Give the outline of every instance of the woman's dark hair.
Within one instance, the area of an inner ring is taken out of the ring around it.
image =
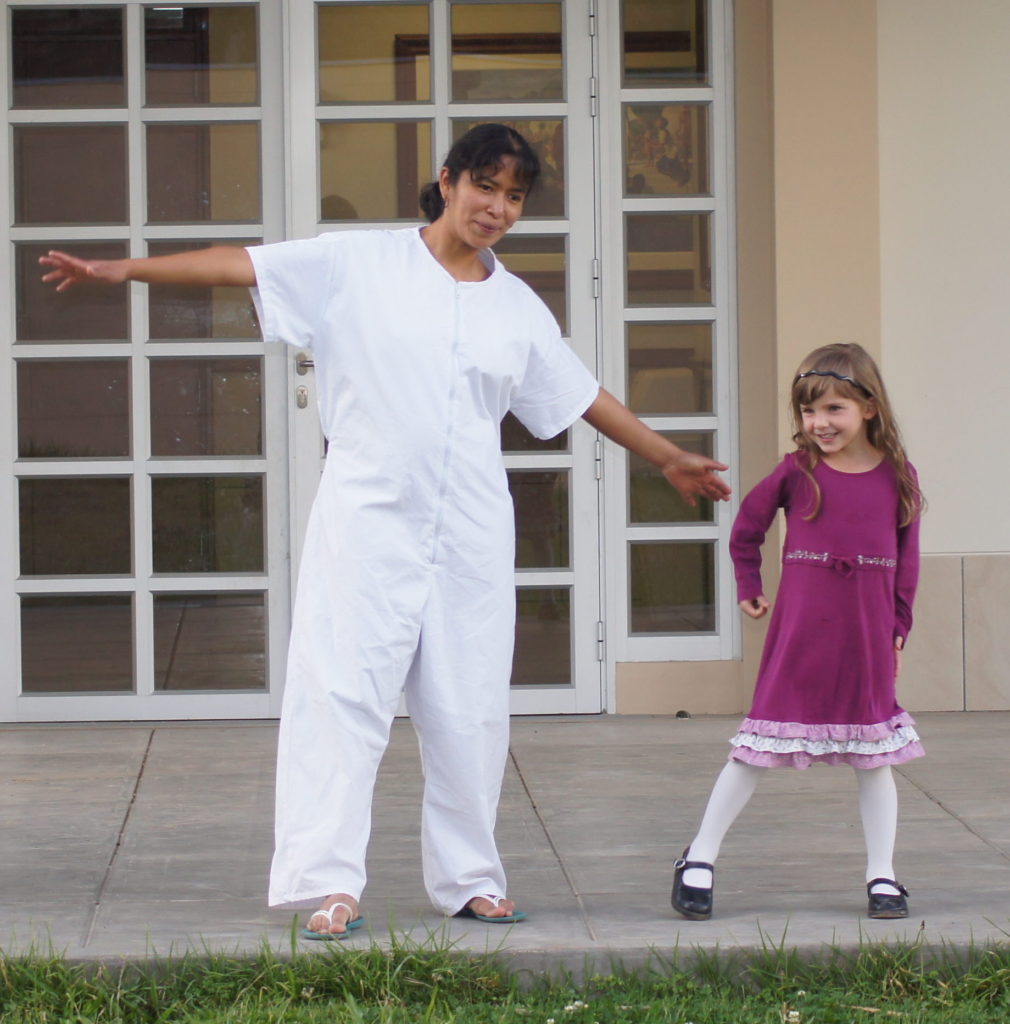
[[[513,128],[499,123],[483,123],[472,128],[457,140],[451,148],[442,165],[449,171],[449,181],[454,184],[464,170],[472,176],[499,171],[506,159],[514,160],[514,171],[517,182],[525,189],[527,196],[532,191],[540,173],[539,159],[525,138]],[[419,199],[421,208],[428,220],[433,223],[443,213],[444,205],[438,180],[423,187]]]

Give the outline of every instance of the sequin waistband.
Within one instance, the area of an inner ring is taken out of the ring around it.
[[[843,575],[847,576],[857,569],[872,569],[889,570],[897,567],[897,560],[889,557],[870,555],[835,555],[829,552],[816,552],[800,549],[787,551],[783,557],[783,563],[798,562],[831,568]]]

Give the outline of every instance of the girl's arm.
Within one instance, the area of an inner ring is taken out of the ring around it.
[[[41,277],[45,283],[54,283],[59,293],[83,282],[117,284],[129,281],[174,285],[255,287],[256,279],[253,264],[246,249],[236,246],[214,246],[209,248],[191,250],[164,256],[115,260],[86,260],[55,250],[39,258],[39,263],[50,270]]]
[[[730,551],[737,581],[738,599],[741,609],[753,618],[761,618],[768,609],[769,604],[763,594],[761,547],[779,508],[786,504],[790,460],[786,459],[781,462],[774,472],[756,485],[743,499],[732,530],[730,540]]]
[[[715,500],[727,500],[731,492],[725,481],[716,475],[716,471],[727,470],[727,466],[703,455],[684,451],[648,427],[610,393],[601,388],[597,397],[582,416],[588,423],[607,437],[661,469],[664,476],[693,507],[697,496]]]
[[[903,646],[912,626],[913,618],[912,609],[918,581],[920,560],[919,544],[920,520],[918,518],[907,526],[899,528],[898,535],[897,567],[895,581],[895,614],[894,635],[895,641]]]

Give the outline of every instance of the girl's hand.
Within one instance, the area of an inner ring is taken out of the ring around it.
[[[763,594],[752,599],[739,602],[739,606],[745,614],[754,619],[760,619],[767,613],[770,607],[770,603]]]
[[[703,455],[679,450],[678,455],[662,467],[663,476],[680,494],[689,505],[694,506],[696,497],[707,498],[714,501],[727,500],[731,493],[729,485],[720,477],[715,474],[719,471],[726,471],[727,466]]]
[[[902,662],[902,652],[905,638],[899,637],[894,638],[895,662],[895,680],[900,677]]]
[[[75,285],[84,282],[91,282],[109,284],[118,284],[127,280],[127,260],[84,260],[59,251],[54,250],[39,258],[40,265],[52,268],[41,277],[44,283],[56,283],[56,292],[63,292]]]

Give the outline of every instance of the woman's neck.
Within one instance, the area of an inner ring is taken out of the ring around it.
[[[481,282],[490,276],[490,272],[481,257],[481,251],[465,244],[445,229],[444,222],[440,219],[422,229],[421,237],[434,258],[458,282]]]

